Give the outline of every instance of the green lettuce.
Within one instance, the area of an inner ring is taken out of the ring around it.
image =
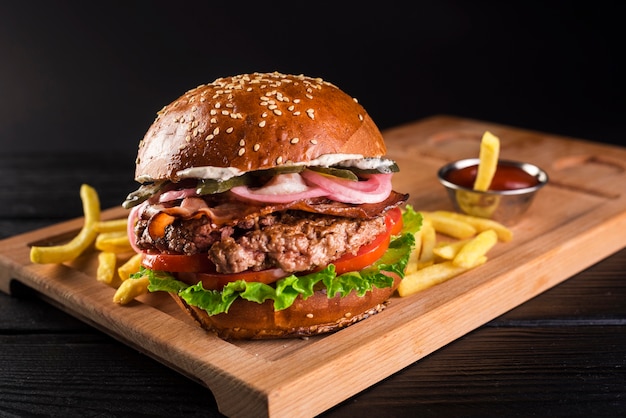
[[[362,296],[375,287],[380,288],[391,287],[394,279],[382,272],[391,272],[402,278],[412,250],[415,244],[415,235],[421,227],[422,217],[408,204],[403,212],[403,229],[399,235],[392,237],[388,250],[378,261],[361,271],[349,272],[339,275],[335,274],[335,266],[331,264],[320,271],[301,276],[291,275],[281,279],[272,285],[241,280],[228,283],[222,290],[209,290],[204,288],[201,281],[195,285],[189,285],[177,279],[167,272],[155,271],[143,267],[133,278],[148,277],[150,281],[148,290],[152,292],[163,291],[177,294],[188,304],[204,309],[211,315],[227,312],[234,301],[239,298],[252,302],[261,303],[272,299],[275,310],[282,310],[290,307],[299,296],[306,300],[321,286],[325,287],[329,298],[339,295],[343,297],[352,292]]]

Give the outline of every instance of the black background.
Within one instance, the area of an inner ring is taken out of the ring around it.
[[[0,8],[0,151],[39,151],[70,150],[132,154],[159,109],[190,88],[221,76],[258,71],[301,73],[329,80],[358,99],[382,129],[436,114],[451,114],[586,139],[623,144],[622,124],[624,112],[622,15],[617,2],[587,2],[414,1],[394,2],[275,2],[151,1],[140,2],[40,1],[1,2]]]

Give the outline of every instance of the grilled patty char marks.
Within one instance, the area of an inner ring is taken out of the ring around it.
[[[143,249],[185,254],[206,253],[220,273],[234,273],[250,270],[256,271],[277,267],[289,272],[305,271],[324,266],[348,253],[355,254],[361,246],[369,243],[386,228],[383,215],[372,219],[356,219],[332,216],[296,211],[285,211],[271,214],[240,222],[234,226],[223,226],[215,229],[206,217],[190,219],[179,219],[165,228],[165,234],[161,237],[153,239],[148,232],[148,221],[140,219],[136,226],[136,232],[139,237],[138,246]]]

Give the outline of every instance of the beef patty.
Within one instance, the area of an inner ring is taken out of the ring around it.
[[[148,220],[140,219],[135,228],[138,238],[138,245],[140,249],[183,254],[207,253],[219,273],[236,273],[250,269],[256,271],[277,267],[289,272],[305,271],[324,266],[346,254],[355,254],[360,247],[369,243],[386,228],[384,216],[367,219],[358,219],[317,214],[294,210],[274,213],[245,220],[233,226],[214,227],[205,216],[193,219],[178,219],[166,227],[164,235],[155,239],[148,233]]]

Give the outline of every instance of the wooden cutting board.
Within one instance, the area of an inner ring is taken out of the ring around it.
[[[512,228],[515,235],[512,242],[499,244],[491,250],[486,264],[438,286],[406,298],[394,296],[387,310],[351,327],[328,336],[292,340],[227,342],[207,334],[189,320],[167,295],[147,295],[124,307],[112,304],[114,289],[95,281],[96,253],[90,251],[71,263],[60,265],[34,265],[29,262],[29,244],[46,242],[58,243],[75,234],[83,224],[81,218],[0,241],[0,290],[10,293],[12,281],[18,281],[36,290],[51,303],[208,387],[215,396],[221,412],[229,416],[313,416],[326,410],[606,257],[626,245],[626,149],[471,120],[439,116],[385,131],[389,157],[398,161],[401,171],[394,179],[394,189],[410,193],[410,203],[418,210],[452,209],[445,193],[436,178],[436,171],[443,164],[459,158],[477,157],[482,132],[489,130],[501,138],[501,154],[503,158],[532,162],[549,172],[550,182],[537,196],[526,218]],[[103,218],[123,217],[126,211],[116,208],[104,211]]]

